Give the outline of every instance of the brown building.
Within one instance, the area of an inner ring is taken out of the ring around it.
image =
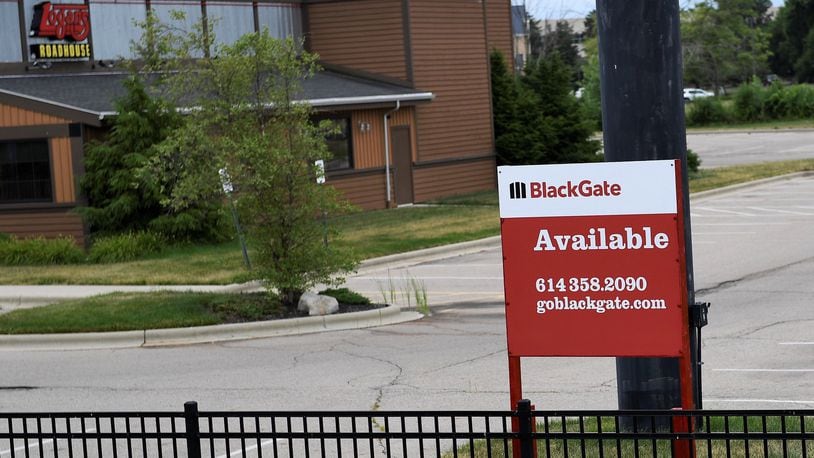
[[[185,11],[190,21],[217,17],[216,37],[228,42],[247,32],[267,27],[273,35],[303,38],[307,49],[319,54],[325,70],[305,84],[303,97],[324,117],[334,118],[343,130],[328,141],[336,156],[328,165],[327,182],[342,190],[351,201],[366,209],[384,208],[495,187],[495,155],[491,116],[488,53],[493,47],[512,57],[510,0],[311,0],[279,2],[133,0],[121,3],[98,0],[62,2],[0,1],[0,37],[7,46],[0,51],[0,232],[22,235],[72,235],[82,242],[87,229],[72,209],[83,203],[76,181],[83,171],[84,142],[102,135],[114,113],[113,101],[124,92],[121,85],[124,75],[117,61],[131,57],[129,42],[138,38],[138,28],[125,25],[144,18],[148,10],[165,19],[173,8]]]

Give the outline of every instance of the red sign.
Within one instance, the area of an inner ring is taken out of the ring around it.
[[[533,356],[681,356],[686,323],[683,233],[678,202],[676,163],[672,161],[509,167],[499,167],[499,176],[508,348],[510,357]]]
[[[75,41],[82,41],[87,38],[90,30],[89,7],[83,4],[53,4],[49,2],[44,2],[36,5],[31,28],[33,36],[54,38],[60,40],[68,38]]]

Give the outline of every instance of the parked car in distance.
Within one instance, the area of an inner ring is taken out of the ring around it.
[[[711,92],[697,88],[685,88],[683,91],[683,97],[685,101],[691,101],[696,99],[710,97],[715,95]]]

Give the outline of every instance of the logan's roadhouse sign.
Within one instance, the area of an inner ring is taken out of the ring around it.
[[[88,38],[90,31],[90,20],[89,5],[83,4],[53,3],[48,0],[34,5],[34,13],[29,33],[29,50],[31,59],[37,61],[85,61],[90,59],[90,46],[88,42]]]
[[[682,350],[682,334],[686,327],[686,304],[683,229],[678,200],[678,162],[670,160],[584,164],[498,167],[498,174],[508,346],[509,356],[679,356]]]

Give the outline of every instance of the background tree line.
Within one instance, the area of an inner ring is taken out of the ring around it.
[[[775,87],[770,90],[760,90],[761,83],[768,86],[772,79],[803,83],[814,82],[814,0],[787,0],[784,6],[773,12],[770,0],[703,0],[682,11],[681,24],[685,87],[704,87],[723,95],[728,88],[739,87],[730,106],[713,99],[694,103],[688,109],[688,123],[692,125],[805,117],[814,110],[807,87]],[[596,11],[592,11],[584,19],[580,32],[576,32],[569,20],[538,21],[526,13],[530,53],[526,67],[516,75],[512,75],[499,53],[492,54],[493,105],[495,110],[495,133],[499,161],[505,164],[585,161],[596,158],[597,143],[591,141],[591,132],[601,130],[601,105]]]

